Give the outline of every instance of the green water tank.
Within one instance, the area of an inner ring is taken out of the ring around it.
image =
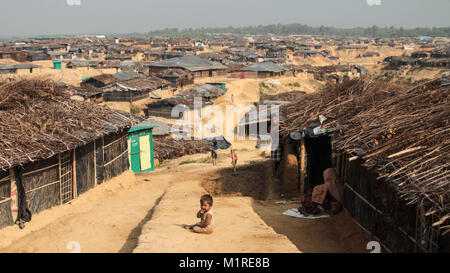
[[[53,60],[54,69],[61,69],[62,67],[62,62],[59,60]]]

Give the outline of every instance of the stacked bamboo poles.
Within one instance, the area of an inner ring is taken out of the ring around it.
[[[160,163],[165,160],[177,158],[186,155],[201,153],[207,152],[211,150],[213,144],[210,142],[198,140],[185,140],[163,139],[158,139],[154,141],[154,157],[158,159]]]

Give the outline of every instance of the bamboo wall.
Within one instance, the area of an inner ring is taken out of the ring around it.
[[[28,206],[32,214],[38,213],[44,210],[60,204],[60,168],[58,156],[54,156],[48,159],[26,164],[24,167],[22,175]]]
[[[106,181],[120,174],[129,169],[128,148],[127,135],[126,131],[124,132],[120,132],[116,134],[112,134],[104,137],[103,156],[104,176],[104,180]]]
[[[8,171],[0,171],[0,228],[2,228],[6,226],[14,224],[14,220],[12,219],[11,210],[11,200],[10,196],[11,188],[11,183],[9,173]]]
[[[129,169],[127,138],[127,130],[122,131],[106,136],[95,141],[79,147],[74,150],[55,155],[51,158],[25,164],[22,171],[22,178],[28,207],[33,215],[49,208],[69,202],[90,189],[103,182],[111,179]],[[14,220],[12,219],[10,194],[11,190],[11,180],[10,173],[14,173],[12,170],[0,173],[0,228],[14,224]]]
[[[143,90],[139,91],[130,91],[132,92],[124,91],[104,91],[103,94],[103,99],[106,103],[108,101],[125,102],[132,102],[143,99],[148,98],[149,98],[150,95],[149,90]]]
[[[344,154],[338,154],[337,163],[337,168],[339,177],[344,178],[345,183],[344,194],[344,206],[358,224],[372,235],[390,251],[403,253],[413,252],[417,251],[416,242],[416,206],[407,206],[397,196],[395,189],[391,183],[377,180],[377,175],[373,172],[366,169],[361,163],[360,158],[349,158],[349,156]]]

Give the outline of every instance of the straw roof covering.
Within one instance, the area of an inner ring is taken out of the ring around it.
[[[10,82],[6,81],[0,82],[0,169],[4,170],[13,166],[44,158],[50,157],[57,153],[69,150],[92,141],[101,137],[130,127],[138,122],[138,118],[134,116],[87,103],[70,100],[67,94],[61,89],[56,88],[52,80],[42,79],[33,79],[31,80],[15,80]]]

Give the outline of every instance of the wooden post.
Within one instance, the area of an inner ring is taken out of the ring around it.
[[[73,199],[76,199],[77,197],[77,189],[76,172],[76,149],[74,149],[73,152],[73,162],[72,179],[72,193]]]
[[[104,145],[105,147],[104,140],[104,136],[102,136],[102,164],[103,164],[105,160],[104,155]]]
[[[300,154],[300,193],[303,194],[305,193],[305,183],[306,165],[306,161],[305,163],[306,158],[306,154],[304,138],[301,139]]]
[[[59,186],[60,190],[60,205],[62,205],[62,191],[61,176],[61,153],[59,153],[58,156],[58,163],[59,161],[58,165],[59,163],[58,169],[59,167],[59,182],[60,188]]]
[[[96,150],[96,140],[94,140],[94,181],[95,179],[94,187],[97,186],[97,171],[96,164],[97,158],[96,160],[97,155]]]

